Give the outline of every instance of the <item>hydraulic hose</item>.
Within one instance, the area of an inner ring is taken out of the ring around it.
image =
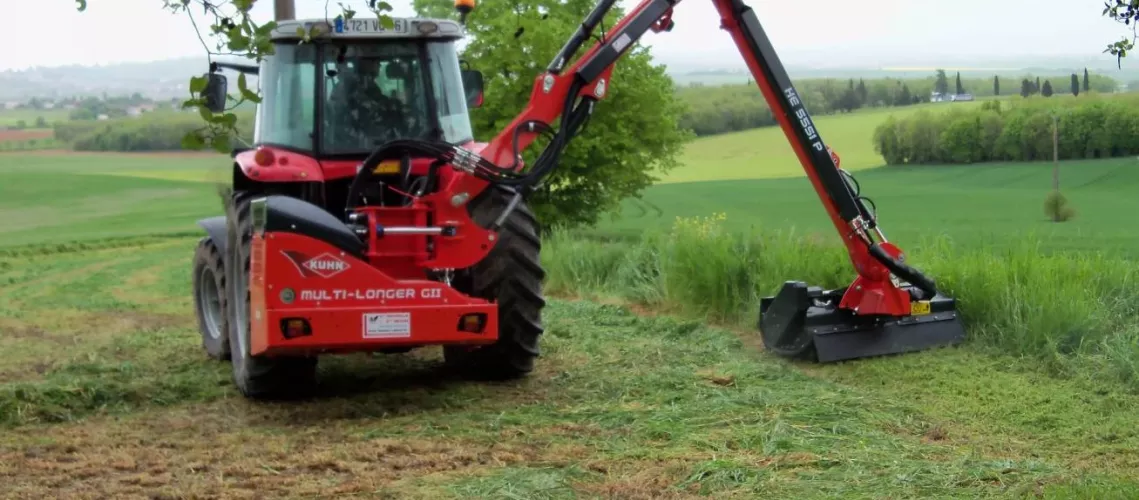
[[[878,243],[869,245],[869,253],[886,267],[891,273],[913,285],[925,293],[924,298],[931,298],[936,295],[937,291],[936,284],[934,280],[926,276],[918,270],[891,257]]]

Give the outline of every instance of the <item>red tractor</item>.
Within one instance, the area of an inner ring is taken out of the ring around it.
[[[354,352],[403,352],[420,347],[442,345],[446,363],[480,377],[518,377],[532,371],[543,329],[539,223],[527,205],[527,194],[558,165],[559,155],[606,94],[613,65],[646,31],[670,31],[672,8],[681,0],[643,0],[576,61],[569,63],[616,1],[601,0],[534,83],[530,104],[488,144],[474,139],[467,110],[482,103],[482,74],[462,67],[455,47],[464,32],[461,24],[445,19],[397,19],[391,29],[371,18],[282,22],[273,33],[275,53],[258,66],[225,65],[257,76],[263,99],[257,110],[253,148],[234,153],[232,192],[226,197],[225,215],[199,221],[206,231],[194,258],[194,292],[204,347],[212,358],[231,361],[236,387],[250,398],[286,396],[313,387],[318,354]],[[960,342],[964,336],[952,299],[938,293],[932,280],[907,265],[900,250],[886,241],[856,187],[820,138],[752,10],[740,0],[712,0],[784,130],[849,251],[858,276],[850,287],[828,291],[788,281],[775,297],[762,299],[760,325],[766,348],[784,356],[823,362],[907,351]],[[217,109],[225,104],[226,78],[212,71],[205,94]],[[552,139],[532,165],[522,165],[520,152],[543,133]],[[309,42],[301,43],[297,28],[318,29]],[[456,6],[465,18],[474,1],[458,0]]]

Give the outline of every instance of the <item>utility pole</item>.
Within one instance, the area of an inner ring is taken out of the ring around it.
[[[295,4],[294,0],[274,0],[274,20],[277,22],[291,20],[295,20],[296,16],[295,11]]]

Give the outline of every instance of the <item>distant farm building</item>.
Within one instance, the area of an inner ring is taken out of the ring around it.
[[[930,102],[944,102],[967,101],[974,101],[974,95],[966,93],[962,94],[945,94],[935,91],[930,94]]]

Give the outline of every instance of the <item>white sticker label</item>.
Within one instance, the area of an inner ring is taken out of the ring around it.
[[[363,320],[364,338],[403,338],[410,337],[410,313],[371,313],[363,315]]]

